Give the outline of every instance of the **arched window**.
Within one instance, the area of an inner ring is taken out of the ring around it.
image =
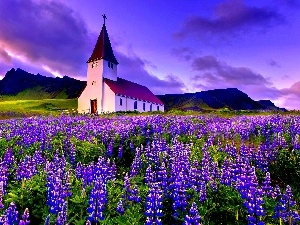
[[[120,98],[120,102],[119,103],[121,107],[122,105],[122,98]]]
[[[150,113],[152,110],[152,104],[150,104]]]
[[[138,109],[137,108],[137,101],[135,101],[134,104],[134,110]]]
[[[157,106],[157,111],[159,111],[159,106]]]
[[[146,105],[144,101],[143,106],[143,111],[145,111]]]

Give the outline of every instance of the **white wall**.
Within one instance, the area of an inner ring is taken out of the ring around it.
[[[111,80],[117,81],[117,65],[112,63],[111,62],[109,63],[113,64],[113,68],[109,67],[108,65],[108,61],[106,60],[102,60],[101,59],[102,63],[101,62],[103,70],[102,74],[103,72],[103,77],[106,78],[110,79]]]
[[[115,106],[116,111],[132,111],[136,110],[140,112],[146,112],[150,111],[150,105],[152,104],[152,111],[157,111],[157,108],[158,104],[152,103],[147,102],[126,97],[119,96],[117,95],[115,99],[115,103],[116,107]],[[159,111],[164,111],[164,107],[160,105],[159,106]],[[134,109],[134,102],[137,101],[137,109]],[[120,97],[122,100],[122,107],[120,104]],[[143,110],[143,103],[145,103],[145,110]]]
[[[103,103],[102,96],[104,92],[103,87],[103,77],[113,80],[117,80],[117,65],[113,63],[113,68],[109,68],[107,60],[103,59],[88,63],[87,68],[87,85],[81,95],[78,99],[78,113],[89,113],[91,108],[90,101],[97,98],[97,110],[99,113],[108,110],[114,109],[113,103],[108,103],[107,100],[104,107]]]
[[[115,94],[106,83],[104,83],[103,88],[103,97],[104,95],[103,102],[103,112],[115,112],[116,110],[116,103],[115,105],[116,100],[116,96]]]
[[[83,89],[85,90],[83,91],[78,99],[78,112],[81,113],[89,113],[90,111],[90,101],[85,100],[88,98],[88,93],[87,89]]]

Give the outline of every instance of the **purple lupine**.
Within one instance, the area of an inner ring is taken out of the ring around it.
[[[5,210],[4,215],[5,220],[4,224],[12,224],[10,225],[18,224],[19,220],[18,215],[19,214],[16,208],[16,206],[14,202],[11,202],[8,208]]]
[[[246,167],[246,174],[241,174],[240,178],[238,178],[236,185],[236,189],[238,190],[241,195],[241,197],[244,201],[244,205],[247,210],[248,214],[247,220],[249,225],[253,225],[258,224],[263,225],[264,223],[260,218],[265,215],[265,210],[263,207],[264,202],[263,197],[263,191],[259,188],[257,180],[255,173],[255,167],[250,167],[248,170]]]
[[[186,215],[184,221],[184,225],[201,225],[200,222],[201,218],[198,211],[197,204],[194,202],[193,202],[188,215]]]
[[[72,195],[70,191],[71,187],[70,186],[70,180],[69,171],[66,171],[66,162],[64,157],[60,158],[56,155],[55,156],[52,163],[50,162],[46,163],[47,179],[47,185],[46,183],[47,190],[47,199],[46,204],[50,207],[49,212],[57,216],[59,212],[63,211],[63,204],[66,202],[66,198]]]
[[[12,167],[14,162],[14,157],[13,152],[11,147],[9,148],[8,148],[3,157],[3,160],[4,164],[8,169]]]
[[[135,152],[135,157],[132,163],[130,173],[130,177],[133,177],[139,174],[142,164],[140,156],[141,156],[140,151],[140,150],[138,147]]]
[[[71,142],[69,145],[70,145],[69,150],[70,150],[69,155],[70,164],[72,165],[72,168],[75,168],[76,160],[76,148],[75,144]]]
[[[280,218],[285,222],[289,222],[289,224],[295,224],[300,221],[300,218],[298,212],[294,209],[296,204],[297,203],[293,200],[293,196],[291,188],[289,185],[287,185],[285,194],[279,194],[277,197],[278,201],[276,206],[275,209],[275,213],[273,217],[274,218]]]
[[[118,151],[118,157],[120,160],[123,156],[123,147],[124,146],[120,145]]]
[[[35,152],[33,156],[33,161],[37,164],[35,165],[41,166],[45,164],[46,160],[43,156],[43,154],[41,150],[40,149],[36,151]]]
[[[29,215],[30,217],[29,213],[29,209],[27,207],[24,211],[24,212],[20,221],[18,225],[26,225],[30,224]]]
[[[199,197],[199,202],[203,203],[203,202],[207,200],[207,190],[206,185],[204,181],[202,181],[199,188],[199,194],[200,192]]]
[[[3,193],[4,195],[3,186],[3,181],[0,181],[0,209],[3,209],[4,208],[3,201]]]
[[[113,153],[113,141],[110,141],[107,147],[107,149],[106,153],[107,157],[111,157]]]
[[[50,215],[49,213],[45,220],[44,225],[50,225]]]
[[[159,219],[163,216],[162,209],[162,205],[163,195],[162,191],[159,186],[158,183],[154,183],[150,184],[150,189],[148,194],[146,198],[145,212],[146,220],[145,224],[147,225],[151,225],[155,224],[158,225],[162,224],[161,219]]]
[[[58,215],[56,219],[56,225],[65,225],[67,222],[67,204],[66,199],[62,204],[61,211],[58,212]]]
[[[155,182],[155,174],[153,170],[152,172],[152,168],[151,165],[148,165],[147,169],[146,167],[145,176],[145,182],[148,184]]]
[[[265,178],[262,183],[261,187],[263,192],[265,196],[269,197],[273,197],[273,187],[271,185],[270,173],[268,172],[266,172],[266,174]]]
[[[4,162],[1,161],[1,157],[0,160],[0,182],[2,182],[2,188],[3,194],[7,193],[5,191],[7,185],[8,177],[8,169]]]
[[[16,173],[16,179],[19,180],[26,179],[30,179],[30,178],[38,173],[36,166],[36,163],[34,159],[30,156],[28,156],[26,155],[23,160],[23,161],[19,163]]]
[[[117,205],[116,211],[120,214],[122,214],[120,215],[124,214],[125,210],[123,206],[123,202],[122,199],[120,200],[119,201]]]
[[[170,185],[170,187],[172,191],[171,193],[171,197],[173,201],[172,207],[174,212],[173,216],[176,218],[178,218],[178,209],[179,211],[183,211],[185,210],[187,205],[187,201],[186,190],[183,184],[184,184],[183,180],[183,176],[182,172],[179,172],[178,176],[176,177],[174,182]]]
[[[231,161],[226,157],[223,163],[221,168],[221,172],[220,183],[224,185],[231,186]]]
[[[101,177],[99,177],[94,183],[94,185],[91,191],[88,203],[89,205],[87,210],[88,214],[87,220],[91,222],[91,223],[96,222],[98,222],[100,220],[104,220],[104,212],[105,206],[107,202],[107,198],[106,183],[105,184]]]
[[[131,201],[132,201],[136,203],[139,203],[141,200],[140,196],[138,194],[138,189],[137,185],[133,185],[135,186],[130,190],[130,195],[129,193],[128,200]]]

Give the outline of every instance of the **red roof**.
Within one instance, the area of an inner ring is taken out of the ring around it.
[[[92,54],[87,62],[88,63],[96,60],[103,59],[107,60],[113,63],[118,64],[118,62],[115,57],[112,49],[111,45],[106,28],[105,24],[104,23],[101,31],[94,49]]]
[[[109,86],[112,91],[116,94],[125,96],[138,99],[140,100],[158,104],[163,105],[163,103],[146,87],[138,84],[118,77],[116,82],[112,80],[105,78],[104,77],[104,82]]]

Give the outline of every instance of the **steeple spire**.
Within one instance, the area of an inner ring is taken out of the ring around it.
[[[105,14],[102,15],[102,16],[104,20],[103,26],[95,46],[92,54],[88,60],[87,63],[92,62],[96,60],[104,59],[111,62],[115,64],[119,64],[114,55],[105,25],[105,21],[107,18]]]
[[[102,15],[102,16],[104,20],[104,24],[105,26],[105,21],[107,18],[105,14]]]

